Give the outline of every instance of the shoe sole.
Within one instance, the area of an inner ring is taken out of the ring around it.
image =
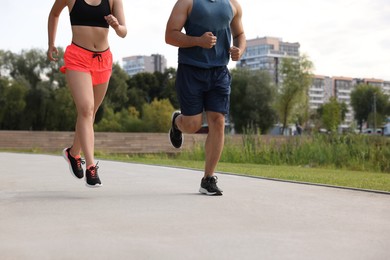
[[[71,164],[67,156],[67,151],[65,151],[69,148],[65,148],[62,153],[63,157],[68,164],[69,166],[69,170],[72,176],[77,179],[79,180],[83,179],[83,177],[81,178],[77,177],[73,172]]]
[[[220,192],[215,192],[213,193],[209,192],[205,189],[201,187],[199,190],[200,193],[210,196],[221,196],[224,195]]]
[[[172,146],[177,149],[181,149],[182,146],[184,142],[184,136],[182,133],[182,143],[180,147],[175,147],[172,143],[170,140]],[[171,116],[171,123],[173,119],[175,113],[177,112],[181,113],[181,111],[177,110],[173,112]],[[168,132],[168,139],[171,140],[170,136],[171,128]]]
[[[181,149],[184,142],[184,135],[182,135],[182,145],[180,147],[176,147],[172,144],[171,140],[170,142],[172,146],[176,149]],[[168,135],[169,141],[170,139],[170,131],[169,129]]]
[[[102,184],[90,185],[88,183],[84,184],[87,186],[85,187],[92,188],[99,188],[103,186]]]

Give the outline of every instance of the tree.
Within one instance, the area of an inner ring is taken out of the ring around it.
[[[12,83],[7,81],[1,81],[8,85],[6,85],[1,87],[1,97],[6,101],[0,108],[0,129],[15,130],[20,130],[22,121],[21,119],[25,110],[26,105],[25,98],[28,90],[23,83],[14,81]]]
[[[179,103],[177,98],[175,85],[176,77],[176,69],[174,68],[167,68],[164,73],[155,72],[156,77],[158,78],[159,84],[161,87],[160,95],[157,99],[169,99],[170,102],[174,108],[179,108]]]
[[[232,83],[230,112],[231,120],[234,124],[234,128],[238,133],[242,133],[247,127],[254,128],[255,131],[259,130],[263,133],[266,133],[269,128],[274,124],[276,118],[276,114],[272,107],[274,99],[274,88],[271,82],[271,79],[268,73],[263,71],[252,71],[240,69],[232,70]]]
[[[148,132],[168,132],[171,125],[171,121],[170,120],[172,112],[174,109],[168,99],[160,100],[154,99],[152,103],[148,104],[144,104],[143,109],[143,116],[142,118],[146,128],[145,130]]]
[[[340,125],[341,121],[341,115],[342,111],[341,104],[338,103],[336,98],[332,97],[329,103],[324,104],[322,107],[322,117],[321,115],[323,125],[328,131],[332,132],[336,132],[339,125]]]
[[[22,124],[22,128],[28,130],[51,130],[46,127],[50,125],[49,118],[49,115],[54,111],[50,111],[50,104],[52,100],[54,92],[48,81],[41,82],[34,88],[30,88],[26,96],[26,105],[25,110],[21,118]]]
[[[46,61],[44,70],[46,78],[48,79],[52,88],[65,88],[67,87],[66,78],[65,74],[60,71],[60,68],[64,65],[64,61],[63,56],[64,58],[64,52],[63,48],[59,47],[58,50],[58,60],[59,61],[55,62]]]
[[[8,63],[9,61],[8,67],[10,71],[11,78],[17,79],[22,77],[26,79],[30,84],[33,89],[38,85],[38,83],[42,81],[42,77],[46,68],[48,64],[45,52],[39,49],[32,49],[30,50],[24,50],[19,54],[12,54],[8,56]]]
[[[109,105],[109,106],[113,108],[114,112],[117,112],[121,110],[126,107],[126,103],[127,103],[129,99],[127,95],[127,82],[129,79],[128,75],[116,62],[113,66],[113,71],[110,80],[108,89],[107,94],[105,98],[105,103]]]
[[[101,121],[96,124],[95,130],[98,131],[122,132],[142,132],[144,127],[143,126],[143,122],[139,118],[139,113],[134,107],[130,107],[127,109],[123,108],[120,112],[114,112],[111,107],[106,107],[104,115]]]
[[[284,58],[281,65],[281,70],[282,82],[278,91],[276,107],[282,126],[282,132],[283,134],[294,113],[297,114],[302,114],[302,118],[307,118],[307,110],[308,104],[307,93],[312,81],[312,73],[313,63],[305,56],[301,56],[297,59],[289,58]],[[297,110],[299,106],[304,108],[302,112]]]
[[[77,117],[77,113],[72,96],[68,88],[61,87],[54,90],[53,95],[52,93],[52,98],[49,102],[48,107],[48,112],[49,110],[46,126],[47,130],[62,131],[73,131],[76,121]]]
[[[351,93],[351,105],[354,111],[354,116],[358,123],[361,132],[363,127],[364,123],[369,123],[370,114],[373,119],[375,117],[371,115],[375,110],[377,119],[382,118],[386,115],[386,108],[388,105],[388,96],[385,95],[379,87],[372,86],[367,84],[359,84]],[[375,123],[378,127],[381,122],[376,121]],[[374,125],[374,122],[371,123]]]
[[[128,81],[128,87],[129,101],[129,105],[133,105],[139,110],[141,110],[144,103],[151,103],[154,98],[158,98],[159,94],[159,83],[155,75],[147,72],[142,72],[144,73],[139,73],[131,77]],[[135,92],[137,96],[131,96]],[[133,103],[134,101],[135,99],[135,103]],[[136,91],[133,90],[136,89]]]

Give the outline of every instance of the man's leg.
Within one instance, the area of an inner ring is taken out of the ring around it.
[[[180,131],[187,134],[191,134],[196,132],[201,128],[202,124],[202,114],[200,114],[193,116],[187,116],[180,114],[175,120],[175,124]]]
[[[209,131],[206,141],[205,148],[206,157],[205,160],[205,170],[204,177],[209,177],[213,176],[216,167],[220,159],[223,150],[224,144],[224,139],[225,117],[223,114],[215,112],[206,112],[207,119]]]
[[[214,175],[215,169],[220,159],[223,150],[224,142],[224,124],[225,118],[223,114],[214,112],[206,112],[209,129],[209,132],[206,140],[205,149],[206,156],[205,161],[205,169],[204,176],[201,181],[199,192],[208,195],[215,196],[221,196],[223,191],[217,186],[217,176]]]

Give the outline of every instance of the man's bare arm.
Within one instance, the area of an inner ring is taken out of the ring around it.
[[[194,47],[197,46],[205,48],[212,48],[216,44],[217,38],[210,32],[205,32],[202,36],[198,37],[186,35],[182,30],[186,21],[188,16],[192,9],[192,0],[178,0],[173,8],[173,9],[167,23],[165,35],[165,39],[166,43],[177,47],[184,48]]]
[[[238,61],[241,57],[245,51],[246,47],[246,38],[242,22],[242,10],[240,4],[235,0],[231,0],[231,2],[235,15],[231,23],[231,28],[233,39],[233,47],[231,47],[230,51],[232,60],[234,61]]]

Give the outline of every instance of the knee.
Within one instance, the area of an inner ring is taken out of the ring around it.
[[[93,104],[92,106],[85,105],[78,109],[78,116],[82,117],[83,118],[92,118],[93,120],[94,116],[94,108]]]
[[[194,133],[196,133],[201,127],[202,121],[200,120],[195,120],[191,119],[193,120],[182,120],[181,125],[181,127],[180,127],[182,131],[189,134]]]
[[[211,118],[208,120],[209,130],[213,131],[224,132],[225,124],[225,117],[223,116],[217,116],[219,117],[215,117]]]

